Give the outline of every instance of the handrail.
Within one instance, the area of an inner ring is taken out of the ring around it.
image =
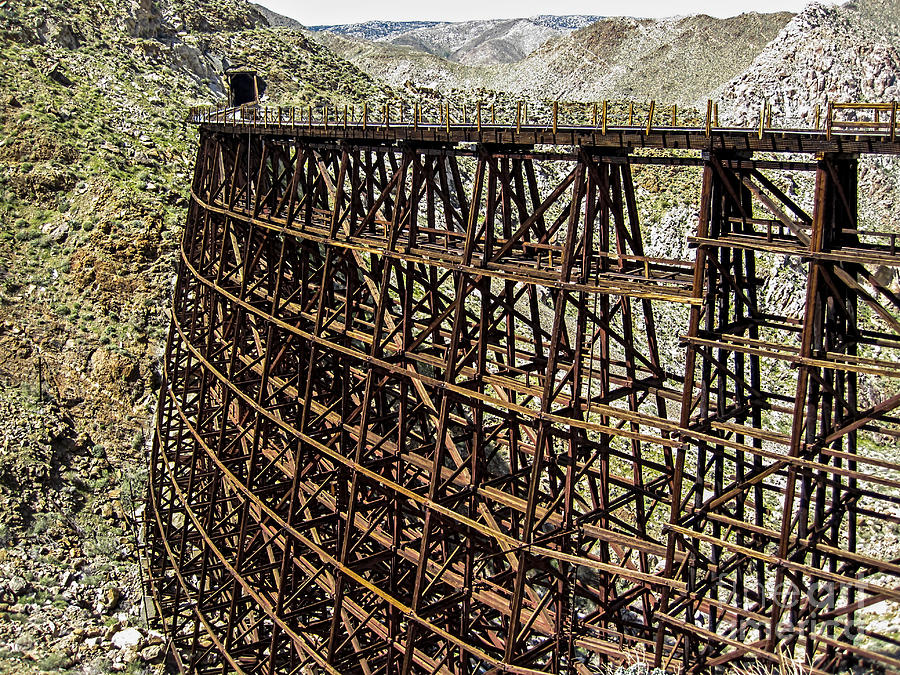
[[[816,106],[811,127],[773,127],[773,106],[765,101],[761,106],[758,124],[745,127],[724,127],[719,124],[718,104],[709,99],[704,116],[697,112],[692,115],[673,107],[671,115],[656,116],[656,100],[645,103],[602,101],[602,118],[597,103],[565,103],[554,101],[546,104],[546,114],[534,113],[535,106],[518,102],[501,110],[491,101],[489,121],[483,117],[483,102],[456,104],[444,99],[433,103],[393,104],[386,102],[379,108],[366,103],[362,105],[288,107],[247,104],[237,107],[195,106],[190,108],[187,122],[197,124],[331,129],[352,127],[371,128],[444,129],[448,134],[452,129],[493,130],[540,130],[556,134],[560,131],[588,129],[606,134],[609,129],[649,135],[669,129],[712,135],[723,132],[740,132],[757,133],[761,139],[768,133],[813,132],[824,133],[829,140],[834,133],[885,138],[896,142],[900,124],[897,102],[848,103],[828,103],[823,121],[821,106]]]
[[[898,102],[866,103],[833,103],[829,105],[829,114],[828,123],[830,131],[838,130],[848,132],[852,132],[857,135],[869,135],[888,136],[892,141],[896,140],[898,128],[897,114],[898,110]]]

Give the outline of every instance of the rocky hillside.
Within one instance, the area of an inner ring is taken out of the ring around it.
[[[877,0],[863,0],[846,6],[811,5],[786,25],[766,48],[760,52],[746,70],[724,85],[718,93],[730,121],[737,123],[754,123],[764,99],[771,103],[778,119],[790,124],[812,123],[815,105],[825,105],[829,101],[888,101],[900,99],[900,30],[898,26],[899,4]]]
[[[747,13],[735,17],[718,19],[703,15],[662,19],[609,18],[548,44],[500,74],[511,82],[510,91],[525,93],[540,88],[550,97],[566,100],[588,100],[630,98],[641,100],[653,99],[676,103],[688,103],[700,98],[743,71],[791,19],[790,13],[765,14]]]
[[[150,671],[158,667],[160,638],[146,630],[136,551],[150,424],[158,390],[170,295],[196,141],[195,131],[183,123],[187,106],[224,100],[223,67],[245,64],[267,73],[271,95],[280,101],[302,103],[377,100],[393,94],[380,84],[295,30],[269,28],[266,16],[242,0],[216,0],[199,5],[185,0],[73,0],[0,2],[0,673]]]
[[[870,102],[900,100],[900,6],[892,0],[860,0],[843,6],[810,5],[785,26],[774,40],[758,55],[747,69],[716,92],[725,123],[756,125],[764,99],[772,105],[774,124],[810,126],[814,123],[815,105],[825,106],[829,102]],[[884,231],[896,231],[895,207],[900,197],[900,164],[893,158],[868,157],[861,161],[861,211],[866,219],[865,226]]]
[[[391,38],[389,44],[317,34],[316,38],[365,71],[398,87],[410,83],[446,92],[481,87],[524,97],[542,97],[586,101],[628,98],[661,100],[677,103],[690,103],[711,93],[742,73],[791,20],[790,13],[764,14],[749,13],[724,20],[701,15],[663,19],[606,18],[574,31],[545,40],[539,47],[533,42],[518,33],[518,24],[503,24],[503,39],[469,41],[462,25],[458,23],[460,34],[441,33],[441,27],[424,28]],[[430,45],[417,37],[440,34],[446,41]],[[509,49],[508,42],[525,46]],[[535,20],[528,20],[535,26],[542,25]],[[506,53],[505,62],[496,64]],[[410,48],[403,51],[396,44]]]
[[[403,46],[453,62],[472,66],[511,63],[519,61],[552,39],[589,25],[601,17],[580,15],[566,16],[542,15],[538,17],[500,20],[436,23],[430,22],[370,22],[363,24],[315,27],[316,31],[325,31],[337,35]]]
[[[378,42],[326,32],[312,33],[310,37],[365,72],[398,88],[431,90],[444,95],[454,91],[483,89],[494,79],[494,68],[487,66],[465,66],[432,54],[386,42]]]
[[[299,30],[305,28],[301,23],[293,19],[277,13],[261,5],[254,3],[250,4],[261,13],[269,27],[277,27],[288,28],[294,30]]]

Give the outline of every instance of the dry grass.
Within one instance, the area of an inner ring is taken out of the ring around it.
[[[729,669],[729,675],[809,675],[812,671],[812,664],[806,662],[799,658],[790,656],[780,645],[776,650],[777,663],[771,662],[756,661],[743,666],[734,666]]]
[[[664,670],[653,667],[646,650],[639,646],[637,647],[625,647],[622,649],[624,658],[623,662],[616,665],[608,664],[604,670],[604,675],[680,675],[680,668],[675,670]]]

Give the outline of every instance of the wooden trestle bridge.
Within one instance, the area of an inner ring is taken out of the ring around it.
[[[711,118],[691,128],[634,122],[580,125],[434,121],[416,111],[405,123],[283,109],[192,110],[201,137],[178,273],[152,459],[148,521],[151,585],[178,669],[193,673],[468,674],[600,673],[606,664],[641,659],[671,671],[710,672],[724,666],[793,658],[818,674],[854,664],[900,670],[900,299],[896,280],[900,254],[894,234],[863,228],[857,206],[858,161],[863,154],[900,155],[895,106],[830,107],[816,129],[720,129]],[[654,223],[638,221],[651,194],[633,178],[649,171],[695,183],[699,202],[674,253],[647,255]],[[787,174],[815,188],[811,199],[785,187]]]

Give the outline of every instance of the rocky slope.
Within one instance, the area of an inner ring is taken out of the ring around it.
[[[254,3],[250,3],[262,15],[269,27],[275,27],[288,28],[294,30],[299,30],[305,28],[301,23],[293,19],[277,13],[261,5]]]
[[[709,94],[743,72],[793,16],[787,13],[767,14],[750,13],[726,19],[717,19],[702,15],[661,19],[606,18],[533,47],[513,49],[504,46],[508,41],[528,45],[515,25],[506,25],[504,40],[469,43],[466,37],[437,26],[424,28],[391,39],[389,44],[348,39],[322,33],[313,36],[362,69],[399,87],[407,82],[445,92],[480,87],[524,97],[542,97],[584,101],[627,98],[664,100],[675,103],[689,103]],[[445,41],[428,46],[418,35],[445,35]],[[505,63],[496,64],[501,52],[507,55]],[[408,50],[397,49],[396,45],[407,46]]]
[[[145,457],[158,386],[176,252],[196,143],[194,130],[183,123],[187,106],[223,101],[222,69],[230,65],[246,65],[266,72],[271,96],[288,103],[377,100],[393,94],[374,80],[295,30],[269,28],[266,17],[242,0],[216,0],[199,5],[181,0],[77,0],[73,2],[0,2],[0,499],[0,673],[148,671],[159,668],[159,639],[144,626],[135,523],[144,491]]]
[[[714,96],[720,100],[723,123],[756,125],[764,100],[772,105],[774,124],[813,126],[816,104],[825,107],[828,102],[871,102],[900,100],[900,6],[891,0],[861,0],[842,6],[830,6],[814,3],[794,18],[756,58],[745,71],[724,85]],[[861,162],[861,211],[867,220],[866,226],[885,231],[896,231],[895,205],[900,197],[900,164],[895,159],[867,157]]]
[[[764,99],[771,103],[778,119],[790,124],[811,123],[816,105],[826,105],[828,101],[887,101],[900,99],[900,34],[896,22],[900,7],[891,3],[864,2],[843,6],[811,5],[786,25],[772,42],[757,56],[746,70],[723,86],[719,94],[730,121],[737,123],[754,123]]]
[[[511,82],[510,91],[525,93],[539,88],[549,96],[565,100],[591,100],[620,98],[653,99],[676,103],[693,102],[741,72],[791,18],[789,13],[768,14],[746,13],[736,17],[718,19],[703,15],[668,18],[659,20],[622,18],[605,19],[546,45],[521,62],[511,66],[500,75]]]

